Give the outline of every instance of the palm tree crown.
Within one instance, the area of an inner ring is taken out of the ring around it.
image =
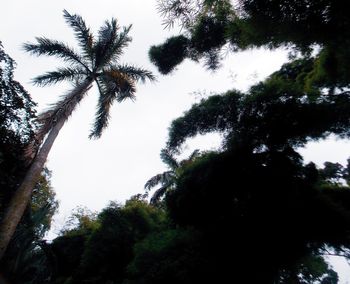
[[[39,143],[52,127],[54,123],[64,116],[70,115],[71,109],[83,98],[83,93],[87,91],[88,87],[83,85],[84,81],[90,83],[96,82],[99,92],[99,97],[95,121],[90,134],[90,138],[99,138],[103,130],[108,124],[110,107],[115,100],[121,102],[126,99],[134,99],[136,90],[135,85],[137,81],[145,82],[146,79],[154,80],[154,76],[148,71],[131,65],[123,64],[118,64],[124,48],[131,42],[131,38],[128,34],[132,26],[120,28],[116,20],[112,18],[110,21],[106,21],[98,32],[97,37],[94,37],[80,15],[70,15],[66,10],[63,11],[64,17],[69,26],[73,29],[75,37],[82,53],[77,53],[74,49],[62,42],[41,37],[36,38],[37,44],[25,43],[24,49],[34,55],[43,55],[54,56],[64,60],[69,66],[48,72],[33,79],[34,84],[44,86],[64,81],[70,81],[77,82],[77,85],[84,89],[79,90],[74,94],[66,95],[48,110],[39,116],[39,121],[42,126],[38,134]]]

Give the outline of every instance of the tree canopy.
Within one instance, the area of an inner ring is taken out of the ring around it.
[[[203,57],[206,66],[214,69],[219,66],[222,50],[227,49],[233,52],[237,52],[247,49],[261,47],[272,49],[280,47],[286,47],[296,56],[312,59],[312,67],[307,74],[308,80],[305,87],[318,86],[333,89],[347,87],[350,79],[348,68],[350,58],[347,51],[350,43],[350,37],[349,28],[350,22],[346,12],[344,1],[322,0],[318,1],[300,0],[289,1],[281,0],[271,1],[241,0],[234,2],[227,0],[202,0],[198,1],[158,0],[158,7],[164,19],[164,23],[170,27],[176,24],[180,24],[184,30],[181,35],[170,38],[163,43],[152,47],[149,52],[151,60],[156,64],[160,72],[167,74],[186,58],[197,61]],[[172,51],[176,48],[176,52]]]
[[[17,185],[17,178],[22,174],[25,169],[25,159],[24,150],[26,146],[33,137],[35,128],[34,124],[35,114],[35,104],[28,93],[19,82],[14,79],[14,70],[16,65],[14,61],[4,50],[0,41],[0,187],[1,185],[0,199],[4,202],[0,207],[0,211],[4,210],[2,206],[8,201],[9,196],[15,189]]]
[[[169,73],[186,58],[196,61],[203,59],[207,68],[215,69],[219,67],[223,51],[237,52],[248,49],[262,47],[270,49],[285,48],[290,51],[290,61],[263,81],[253,86],[245,93],[235,90],[212,96],[194,105],[182,116],[172,122],[166,147],[169,152],[175,155],[181,153],[185,140],[191,137],[212,132],[221,132],[224,136],[222,147],[218,152],[206,153],[183,171],[176,184],[175,189],[167,193],[166,202],[171,218],[183,227],[193,227],[204,234],[208,250],[213,249],[211,257],[217,261],[211,265],[213,281],[233,275],[238,283],[304,283],[308,277],[298,275],[297,267],[310,256],[315,264],[328,249],[349,258],[348,220],[349,212],[349,189],[346,185],[346,167],[328,162],[322,170],[311,164],[305,165],[296,149],[313,140],[318,141],[332,134],[342,138],[349,138],[349,72],[345,69],[349,62],[349,57],[346,51],[349,46],[349,21],[342,1],[238,1],[214,0],[192,1],[158,0],[158,7],[168,28],[180,23],[183,33],[168,39],[162,44],[150,48],[149,57],[163,75]],[[329,271],[328,277],[317,281],[337,281]],[[255,276],[249,273],[254,262]],[[226,255],[230,255],[230,261],[224,261]],[[268,254],[271,261],[262,260]]]
[[[324,95],[321,91],[316,89],[311,93],[305,93],[302,88],[305,80],[303,73],[309,63],[302,60],[296,60],[282,66],[280,70],[269,76],[266,81],[251,87],[247,94],[234,90],[222,94],[212,96],[196,104],[181,117],[173,121],[169,131],[167,146],[171,151],[176,151],[182,145],[186,138],[201,134],[217,131],[224,134],[226,148],[240,140],[245,146],[257,151],[261,151],[265,149],[282,149],[287,146],[294,147],[302,146],[309,141],[321,139],[333,134],[343,137],[349,137],[349,128],[350,118],[348,113],[350,100],[349,92],[346,91],[332,95]]]
[[[173,121],[169,131],[167,146],[168,151],[174,154],[181,153],[183,144],[187,139],[196,135],[219,131],[224,137],[222,149],[218,152],[206,153],[183,171],[177,181],[175,189],[168,193],[166,200],[170,215],[174,221],[184,227],[191,226],[204,233],[209,244],[216,244],[213,256],[217,261],[212,267],[223,280],[233,271],[238,282],[247,283],[247,276],[251,267],[253,255],[269,255],[270,261],[265,260],[254,269],[258,276],[251,278],[253,283],[257,281],[272,283],[281,277],[283,271],[292,274],[298,262],[310,255],[315,256],[325,254],[328,246],[349,258],[348,219],[350,211],[349,188],[341,183],[340,179],[346,180],[346,170],[338,164],[326,163],[324,169],[317,169],[314,164],[303,165],[302,157],[296,152],[297,148],[312,140],[319,140],[333,134],[342,137],[349,137],[349,95],[346,91],[341,93],[324,95],[316,90],[311,95],[302,91],[303,82],[302,71],[307,63],[297,60],[287,64],[264,81],[254,86],[246,93],[233,90],[221,95],[214,95],[194,105],[181,117]],[[229,262],[224,261],[226,253],[232,255]],[[208,244],[207,250],[213,246]]]

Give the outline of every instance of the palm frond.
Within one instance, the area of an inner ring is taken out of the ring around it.
[[[123,53],[123,49],[128,46],[132,39],[128,34],[130,31],[132,27],[132,25],[127,26],[129,27],[123,27],[123,31],[116,35],[113,44],[106,54],[106,59],[110,62],[116,62],[120,57]]]
[[[162,161],[167,165],[170,169],[175,170],[179,167],[179,163],[176,160],[167,149],[162,149],[161,152],[160,156]]]
[[[132,26],[124,27],[122,32],[118,33],[119,27],[116,20],[114,18],[110,22],[106,21],[104,26],[100,28],[98,40],[95,46],[96,62],[96,67],[101,68],[110,63],[118,60],[123,53],[123,49],[131,42],[131,37],[127,36]]]
[[[88,138],[100,138],[104,129],[108,126],[109,119],[110,117],[109,112],[110,108],[115,100],[120,103],[127,99],[135,100],[136,87],[134,81],[123,73],[116,71],[110,71],[104,70],[98,77],[95,81],[96,81],[99,89],[100,95],[97,110],[95,117],[95,121],[91,132]]]
[[[110,115],[110,109],[113,103],[116,98],[115,86],[109,82],[98,78],[97,83],[100,92],[98,104],[94,122],[93,127],[89,136],[90,139],[95,138],[100,138],[104,129],[108,126]]]
[[[77,80],[81,80],[83,77],[88,75],[86,71],[86,70],[79,68],[70,68],[66,67],[68,68],[60,68],[55,71],[51,71],[44,74],[36,77],[32,79],[32,82],[37,85],[41,86],[45,86],[55,84],[62,81],[69,80],[67,81]]]
[[[144,188],[144,189],[149,190],[156,186],[160,183],[161,183],[162,177],[163,174],[158,174],[152,177],[145,183]]]
[[[99,30],[98,33],[98,43],[103,43],[110,42],[114,40],[116,36],[118,31],[120,28],[115,18],[112,18],[110,21],[106,20]]]
[[[54,56],[63,60],[69,62],[82,66],[89,70],[83,59],[72,49],[64,43],[55,40],[51,40],[43,37],[36,37],[37,44],[25,43],[23,46],[24,50],[34,55],[40,56],[41,55]]]
[[[119,29],[119,27],[116,20],[112,18],[113,19],[109,22],[110,21],[105,21],[104,25],[101,27],[98,33],[98,38],[94,46],[95,60],[95,69],[97,69],[102,68],[107,60],[105,57],[105,55],[111,47],[113,44],[117,36],[117,33]]]
[[[134,81],[129,80],[125,80],[125,81],[121,87],[119,87],[119,90],[116,98],[119,103],[124,101],[128,99],[135,101],[136,99],[135,92],[136,94],[136,87]]]
[[[119,70],[104,70],[102,76],[103,80],[108,87],[108,89],[112,92],[116,93],[116,98],[118,102],[121,102],[127,99],[135,100],[136,87],[135,82],[132,77],[128,76],[128,74],[120,72]]]
[[[68,119],[68,118],[87,92],[91,87],[91,82],[87,80],[77,86],[67,94],[61,98],[58,102],[52,105],[49,109],[38,115],[37,119],[39,126],[39,128],[36,134],[36,139],[40,145],[43,140],[45,136],[52,128],[56,123],[62,119]]]
[[[151,81],[155,81],[155,76],[150,71],[130,65],[122,64],[124,65],[115,65],[111,64],[108,69],[111,72],[118,72],[123,73],[130,77],[135,81],[140,81],[143,83],[145,83],[147,79]]]
[[[166,192],[168,190],[169,186],[163,186],[161,187],[154,192],[150,200],[150,204],[153,205],[157,205]]]
[[[174,176],[174,172],[172,171],[167,171],[160,174],[158,174],[149,179],[145,184],[144,187],[147,190],[149,190],[160,184],[167,187],[171,185],[173,182],[175,177]]]
[[[84,57],[90,60],[92,65],[93,63],[93,36],[82,17],[79,15],[75,15],[77,14],[71,15],[68,11],[64,10],[63,11],[64,17],[66,21],[72,28],[74,32],[76,38],[83,52]]]

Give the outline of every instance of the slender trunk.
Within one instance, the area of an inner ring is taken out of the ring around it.
[[[0,261],[1,261],[9,243],[19,223],[30,200],[34,188],[39,178],[52,146],[58,134],[65,122],[82,98],[88,89],[92,81],[89,79],[73,90],[67,97],[67,106],[64,110],[60,109],[60,114],[56,119],[55,123],[49,132],[37,155],[36,155],[29,168],[21,184],[14,194],[7,208],[0,226]]]

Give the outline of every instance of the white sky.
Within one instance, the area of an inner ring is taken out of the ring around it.
[[[110,200],[123,202],[134,194],[143,192],[143,186],[147,179],[165,169],[159,157],[160,150],[164,147],[170,122],[179,116],[200,98],[192,92],[201,91],[219,93],[234,88],[245,90],[251,85],[279,68],[288,59],[285,51],[268,52],[263,50],[255,50],[227,56],[222,68],[216,73],[206,71],[201,64],[185,61],[171,76],[161,76],[148,59],[149,46],[163,42],[165,38],[177,32],[162,29],[162,20],[156,12],[156,0],[62,0],[58,1],[46,0],[12,0],[1,3],[0,18],[0,38],[6,51],[17,63],[15,78],[22,83],[42,109],[55,100],[69,88],[67,85],[39,88],[30,84],[31,78],[62,65],[58,60],[32,57],[22,51],[21,45],[25,42],[33,42],[36,35],[64,41],[75,47],[74,35],[62,18],[62,9],[81,15],[89,26],[96,32],[105,20],[115,16],[121,26],[134,24],[130,34],[134,39],[126,50],[122,61],[152,70],[157,77],[157,82],[138,86],[136,102],[127,102],[113,105],[110,124],[100,140],[88,140],[88,134],[94,117],[97,94],[96,88],[92,90],[62,130],[50,154],[48,166],[52,173],[52,183],[60,203],[60,211],[56,218],[53,231],[58,231],[73,208],[79,205],[85,206],[93,210],[99,210],[106,206]],[[306,161],[313,161],[322,164],[325,160],[344,163],[350,155],[350,142],[329,140],[323,143],[312,143],[307,148],[302,150]],[[193,142],[190,147],[216,148],[219,144],[218,136],[212,135]],[[340,269],[349,270],[349,266],[345,265]],[[344,275],[341,283],[346,283]]]

